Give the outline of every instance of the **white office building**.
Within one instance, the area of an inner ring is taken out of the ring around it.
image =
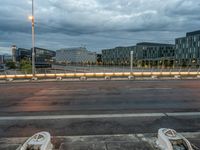
[[[96,63],[97,57],[95,52],[91,52],[86,49],[87,48],[80,47],[78,48],[71,48],[61,49],[56,51],[56,62],[63,63]]]

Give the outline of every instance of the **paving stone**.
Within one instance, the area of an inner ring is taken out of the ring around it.
[[[6,144],[2,144],[4,145],[0,145],[0,150],[16,150],[19,146],[20,145],[14,144],[8,144],[10,145]]]
[[[188,137],[188,139],[194,147],[194,150],[200,150],[200,139],[189,139]]]
[[[52,143],[54,144],[54,148],[58,150],[110,150],[155,150],[156,148],[155,142],[157,138],[157,134],[135,134],[137,135],[131,134],[133,135],[130,134],[126,135],[104,135],[84,136],[70,136],[56,137],[52,138]],[[27,138],[3,138],[1,139],[0,140],[0,150],[16,150],[18,146],[24,142]],[[193,132],[189,133],[183,133],[183,134],[191,143],[197,147],[198,148],[194,148],[194,150],[200,150],[200,132],[192,133]]]
[[[141,142],[113,142],[107,143],[107,150],[153,150],[155,149],[151,147],[151,145],[146,142],[145,142],[139,141]]]
[[[96,143],[90,142],[92,143],[77,142],[79,143],[75,142],[73,143],[63,143],[60,148],[59,150],[106,150],[105,143],[99,142],[100,143]]]

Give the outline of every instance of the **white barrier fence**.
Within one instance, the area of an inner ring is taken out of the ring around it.
[[[51,73],[35,74],[35,78],[72,78],[79,78],[84,77],[88,78],[103,77],[140,77],[161,77],[173,77],[177,78],[182,77],[195,77],[199,78],[200,76],[200,72],[115,72],[105,73],[101,72],[103,73]],[[11,79],[9,78],[16,79],[32,79],[34,75],[30,74],[14,74],[12,75],[0,75],[0,79]]]
[[[200,78],[200,68],[160,68],[156,67],[152,68],[133,68],[132,72],[131,73],[130,67],[126,66],[77,66],[57,66],[55,65],[50,68],[46,69],[44,68],[40,69],[36,69],[35,78],[55,78],[59,80],[59,79],[66,78],[79,78],[83,79],[88,78],[102,77],[108,79],[112,77],[128,77],[128,79],[132,79],[136,77],[151,77],[152,79],[156,79],[159,77],[173,77],[179,79],[177,78],[186,77],[195,77]],[[0,71],[0,79],[31,79],[34,77],[33,76],[30,69],[28,70],[8,70]]]

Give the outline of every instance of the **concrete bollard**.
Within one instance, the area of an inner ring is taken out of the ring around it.
[[[15,79],[12,78],[6,78],[6,81],[11,82]]]
[[[151,76],[151,78],[155,80],[158,79],[158,76]]]
[[[62,77],[56,77],[57,82],[58,81],[61,81],[62,79]]]
[[[83,80],[87,80],[87,77],[83,76],[79,78],[81,79],[79,80],[85,81]]]
[[[134,80],[136,78],[133,76],[128,76],[129,81],[130,80]]]
[[[37,81],[39,79],[36,77],[31,78],[32,81]]]
[[[111,77],[109,76],[105,76],[105,80],[111,80]]]
[[[181,75],[176,75],[175,74],[174,79],[181,79]]]

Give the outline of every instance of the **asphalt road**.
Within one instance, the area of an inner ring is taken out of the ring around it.
[[[74,82],[45,82],[23,83],[14,83],[0,84],[0,137],[30,136],[32,134],[37,131],[46,130],[55,136],[68,135],[84,135],[107,134],[147,133],[155,132],[162,127],[170,127],[182,132],[188,131],[193,132],[200,130],[200,100],[200,81],[196,80],[165,80],[163,81],[96,81]],[[192,112],[188,116],[187,112]],[[173,113],[171,115],[167,113]]]

